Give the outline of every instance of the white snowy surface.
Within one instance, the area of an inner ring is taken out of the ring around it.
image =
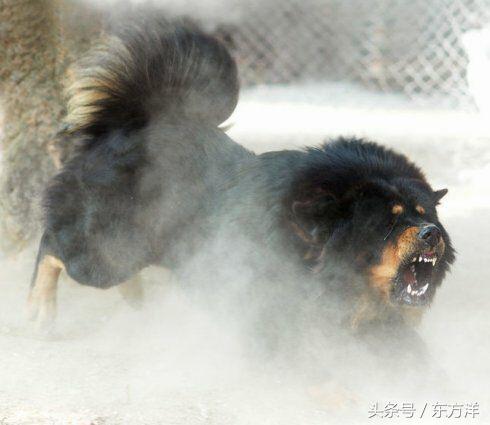
[[[412,402],[417,400],[417,393],[411,399],[391,400],[377,389],[359,395],[358,403],[342,409],[331,409],[311,398],[304,386],[274,368],[249,359],[240,339],[228,323],[215,322],[208,312],[194,304],[166,273],[153,268],[145,274],[147,301],[142,311],[134,311],[123,302],[117,290],[101,291],[80,286],[63,278],[60,284],[59,317],[55,339],[44,339],[31,332],[23,311],[34,260],[34,250],[30,249],[15,257],[2,259],[0,266],[0,424],[33,425],[56,424],[98,425],[107,424],[160,424],[191,425],[268,424],[307,425],[389,423],[446,423],[442,420],[394,419],[368,420],[368,410],[373,402]],[[490,318],[489,257],[490,169],[489,128],[477,117],[448,111],[413,110],[398,98],[356,97],[352,102],[341,88],[329,102],[321,101],[329,91],[313,90],[319,93],[319,101],[306,101],[307,94],[290,93],[272,88],[245,92],[233,120],[235,124],[229,134],[238,141],[260,151],[320,143],[323,138],[343,134],[369,137],[399,149],[421,165],[436,188],[448,187],[449,191],[440,208],[440,213],[459,253],[453,272],[442,287],[420,330],[432,354],[446,371],[450,384],[432,388],[429,403],[439,402],[454,403],[480,402],[481,416],[467,423],[490,424]]]
[[[411,138],[410,143],[426,143],[428,138],[474,140],[489,137],[490,123],[484,115],[456,110],[438,108],[436,101],[430,108],[426,101],[423,107],[409,100],[401,94],[383,94],[369,91],[353,84],[335,83],[313,83],[297,86],[261,86],[243,91],[237,109],[227,124],[232,124],[229,134],[235,138],[245,140],[263,150],[263,137],[270,137],[269,143],[284,147],[284,141],[298,144],[314,143],[327,136],[338,135],[354,135],[364,137],[372,137]]]

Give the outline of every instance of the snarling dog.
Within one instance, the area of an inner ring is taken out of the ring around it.
[[[449,237],[437,216],[436,207],[447,190],[432,190],[420,169],[402,155],[373,143],[355,139],[337,139],[315,148],[254,154],[233,141],[217,127],[235,110],[238,94],[237,67],[223,45],[188,22],[170,22],[156,14],[135,18],[81,64],[70,94],[67,141],[76,145],[76,153],[52,180],[44,196],[46,219],[29,298],[30,316],[42,326],[50,325],[55,317],[57,280],[62,270],[81,284],[105,289],[128,281],[149,264],[178,268],[192,255],[206,250],[206,240],[220,233],[225,223],[251,242],[243,255],[268,275],[295,274],[303,284],[311,279],[333,288],[333,271],[345,270],[339,290],[351,294],[353,326],[374,319],[377,311],[386,310],[403,315],[405,311],[420,311],[430,303],[455,257]]]

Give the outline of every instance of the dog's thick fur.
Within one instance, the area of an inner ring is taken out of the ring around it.
[[[71,91],[68,139],[77,144],[76,154],[50,184],[45,195],[46,221],[30,296],[31,316],[44,324],[54,318],[57,275],[63,269],[80,284],[106,288],[123,283],[150,264],[178,267],[194,254],[206,249],[207,241],[226,228],[245,237],[249,244],[241,250],[254,269],[281,281],[281,276],[297,276],[300,282],[318,281],[352,301],[351,326],[379,319],[379,311],[390,312],[389,317],[418,315],[421,306],[429,303],[455,256],[448,235],[437,218],[436,205],[446,191],[433,191],[420,170],[404,156],[376,144],[355,139],[339,139],[315,148],[254,154],[228,138],[217,126],[232,113],[238,98],[237,67],[224,46],[188,22],[172,22],[156,17],[147,17],[119,32],[85,62]],[[408,269],[417,258],[435,262],[432,271],[423,271],[428,287],[418,284]]]

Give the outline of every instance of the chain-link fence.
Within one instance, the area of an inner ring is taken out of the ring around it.
[[[420,103],[437,101],[445,106],[469,107],[472,103],[468,90],[466,75],[468,59],[463,42],[464,34],[473,29],[480,29],[490,24],[490,0],[266,0],[249,7],[245,7],[233,24],[222,25],[218,30],[231,44],[239,63],[243,86],[265,83],[288,83],[302,81],[347,81],[359,83],[371,89],[386,92],[401,92]]]

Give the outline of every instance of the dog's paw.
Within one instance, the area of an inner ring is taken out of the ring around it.
[[[32,323],[31,330],[37,334],[44,336],[53,334],[53,332],[56,315],[56,300],[44,300],[31,293],[27,303],[27,318]]]

